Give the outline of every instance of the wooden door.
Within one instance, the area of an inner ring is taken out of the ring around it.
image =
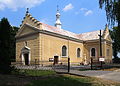
[[[54,56],[54,64],[58,64],[58,56]]]

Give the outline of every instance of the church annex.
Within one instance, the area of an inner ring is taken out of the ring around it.
[[[62,24],[60,21],[60,15],[59,10],[57,10],[55,26],[51,26],[43,23],[37,20],[27,11],[23,21],[18,32],[16,36],[16,62],[20,62],[24,65],[29,65],[33,64],[34,61],[50,61],[50,63],[57,64],[62,63],[63,60],[67,60],[69,56],[71,64],[78,64],[82,63],[86,64],[90,63],[90,59],[91,57],[96,60],[98,60],[100,55],[100,49],[99,36],[98,36],[100,32],[99,30],[97,31],[90,32],[79,34],[77,34],[61,29]],[[104,30],[102,30],[102,55],[105,59],[105,62],[109,62],[108,63],[112,61],[112,42],[111,38],[109,34],[109,30],[107,24]]]

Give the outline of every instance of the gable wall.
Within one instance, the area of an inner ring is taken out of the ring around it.
[[[35,32],[36,32],[36,31],[29,27],[25,26],[25,28],[24,26],[19,34],[19,36],[21,36]]]
[[[23,25],[27,23],[31,25],[32,26],[39,28],[40,28],[40,24],[39,26],[36,21],[38,21],[32,17],[28,15],[27,15],[24,20],[22,24]]]
[[[35,59],[40,57],[39,50],[39,42],[40,38],[39,40],[39,34],[37,34],[32,36],[21,38],[22,39],[17,39],[16,42],[16,61],[22,61],[21,53],[21,49],[25,46],[25,41],[27,41],[27,47],[31,48],[30,49],[31,56],[30,54],[31,61],[35,61]]]

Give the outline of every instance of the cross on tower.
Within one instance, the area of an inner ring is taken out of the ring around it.
[[[29,8],[27,8],[26,13],[27,15],[29,12]]]

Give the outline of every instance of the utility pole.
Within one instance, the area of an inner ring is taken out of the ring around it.
[[[102,42],[101,44],[102,40],[101,30],[100,29],[100,34],[98,35],[99,37],[100,42],[99,40],[100,43],[100,58],[102,58]],[[101,70],[102,68],[102,60],[101,62]]]
[[[69,51],[69,42],[70,38],[68,36],[68,74],[70,71],[70,62]]]

